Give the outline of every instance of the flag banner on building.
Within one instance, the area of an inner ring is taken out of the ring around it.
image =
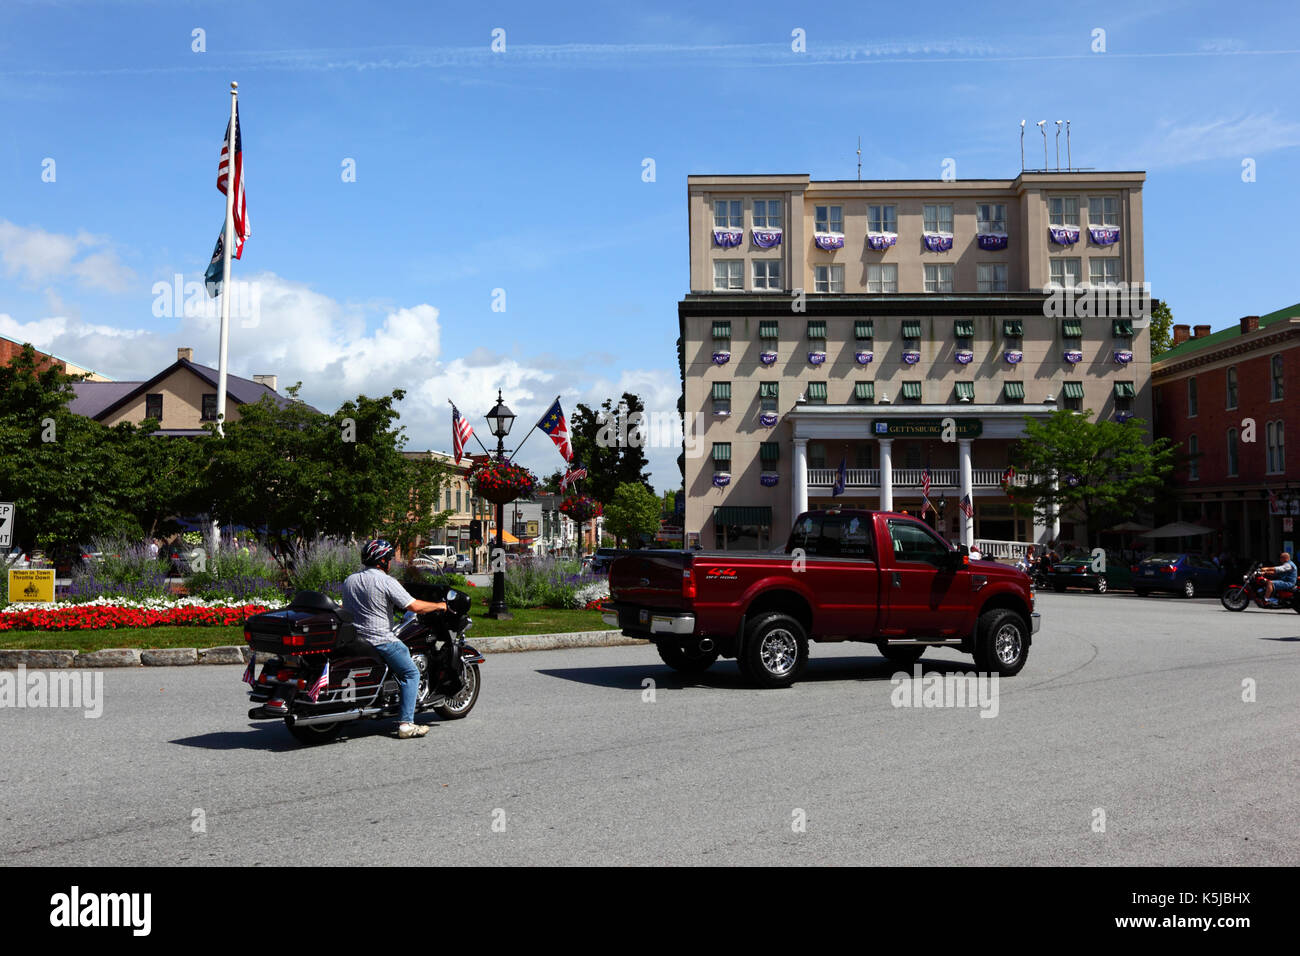
[[[1049,227],[1049,232],[1052,242],[1058,245],[1072,245],[1078,243],[1080,232],[1078,227],[1068,226],[1070,227]]]
[[[565,461],[572,461],[573,455],[567,423],[558,398],[535,426],[550,436]]]
[[[826,359],[826,353],[823,351],[808,351],[808,363],[814,366],[818,366],[824,363]]]
[[[1021,362],[1023,358],[1023,352],[1020,350],[1004,350],[1004,359],[1009,364],[1017,364]]]
[[[823,250],[832,250],[842,248],[844,244],[844,238],[843,234],[835,233],[816,233],[814,239],[816,245]]]
[[[731,355],[730,351],[722,350],[712,352],[712,362],[716,365],[723,365],[729,362]]]
[[[1118,242],[1120,235],[1120,229],[1117,227],[1093,227],[1089,226],[1089,233],[1093,243],[1099,245],[1109,245]]]
[[[992,233],[981,233],[977,235],[977,244],[979,249],[986,251],[994,251],[1006,249],[1008,246],[1008,238],[1006,234]]]
[[[782,230],[778,228],[772,229],[758,229],[756,228],[752,230],[752,236],[754,244],[761,248],[773,248],[780,245],[782,241]]]
[[[452,408],[452,423],[454,460],[457,465],[463,456],[465,447],[473,433],[473,430],[466,418],[464,418],[453,403]]]
[[[964,494],[959,503],[959,507],[962,512],[968,519],[973,518],[974,510],[969,494]]]
[[[1133,361],[1134,353],[1130,350],[1113,350],[1113,358],[1115,364],[1126,365]]]
[[[729,248],[738,246],[742,243],[744,234],[742,229],[720,228],[713,228],[713,240],[716,246],[725,248]]]
[[[241,258],[244,241],[251,235],[247,211],[244,178],[242,143],[237,103],[235,104],[233,162],[234,196],[233,211],[235,242],[232,256],[236,259]],[[220,155],[217,188],[221,192],[226,195],[231,173],[231,129],[228,121],[227,128]]]
[[[857,350],[855,353],[855,361],[860,365],[866,365],[871,363],[874,358],[874,353],[870,350]]]
[[[224,264],[223,260],[224,250],[224,228],[219,235],[208,267],[205,272],[205,283],[207,291],[210,297],[215,298],[221,293],[223,282]]]
[[[836,481],[833,487],[832,495],[837,496],[844,493],[847,483],[847,472],[846,459],[842,457],[838,468]]]
[[[973,361],[974,354],[972,350],[956,350],[954,356],[957,363],[964,365],[969,364]]]
[[[895,245],[897,241],[897,235],[893,233],[868,233],[867,238],[867,247],[873,251],[882,251]]]
[[[919,350],[905,350],[902,354],[902,358],[905,364],[912,365],[919,363],[921,355]]]
[[[560,484],[561,489],[571,486],[576,486],[576,480],[588,477],[588,472],[586,468],[579,463],[574,463],[566,472],[562,478]]]
[[[718,472],[713,475],[712,482],[714,486],[719,488],[727,486],[730,482],[731,474],[724,472]]]
[[[776,412],[761,412],[759,418],[760,425],[768,428],[773,427],[777,424],[778,416]]]
[[[329,680],[329,663],[327,658],[321,673],[309,689],[307,696],[314,702],[317,700],[321,692],[328,686]]]
[[[775,472],[762,472],[760,475],[760,482],[763,487],[773,487],[777,485],[779,481],[779,474]]]
[[[252,653],[250,656],[250,660],[241,680],[251,686],[255,683],[256,653]]]
[[[1063,357],[1065,361],[1071,364],[1077,364],[1083,359],[1083,354],[1081,350],[1068,349],[1063,352]]]
[[[770,366],[775,363],[778,357],[778,352],[769,350],[760,352],[759,357],[761,364]]]
[[[923,233],[923,242],[927,249],[934,252],[947,251],[953,249],[953,236],[949,234],[937,233]]]

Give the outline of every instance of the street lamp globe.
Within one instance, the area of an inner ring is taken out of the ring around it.
[[[503,438],[509,434],[514,420],[516,416],[503,401],[500,389],[499,391],[497,403],[485,416],[488,420],[491,433],[494,437]]]

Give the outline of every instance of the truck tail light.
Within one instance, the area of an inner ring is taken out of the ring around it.
[[[689,568],[684,568],[682,574],[682,596],[693,600],[696,596],[696,588],[692,570]]]

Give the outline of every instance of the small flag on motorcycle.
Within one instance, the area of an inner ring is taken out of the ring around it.
[[[327,659],[320,675],[308,691],[308,696],[311,701],[315,702],[318,698],[322,690],[326,688],[329,682],[329,663]]]
[[[255,681],[256,653],[251,654],[249,663],[242,677],[242,681],[252,686]]]

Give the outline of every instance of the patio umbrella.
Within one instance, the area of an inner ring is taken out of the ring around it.
[[[1214,529],[1200,525],[1184,522],[1174,522],[1144,533],[1140,537],[1157,538],[1171,537],[1198,536],[1213,533]]]
[[[1115,532],[1145,532],[1151,530],[1149,527],[1132,521],[1127,521],[1105,530]]]

